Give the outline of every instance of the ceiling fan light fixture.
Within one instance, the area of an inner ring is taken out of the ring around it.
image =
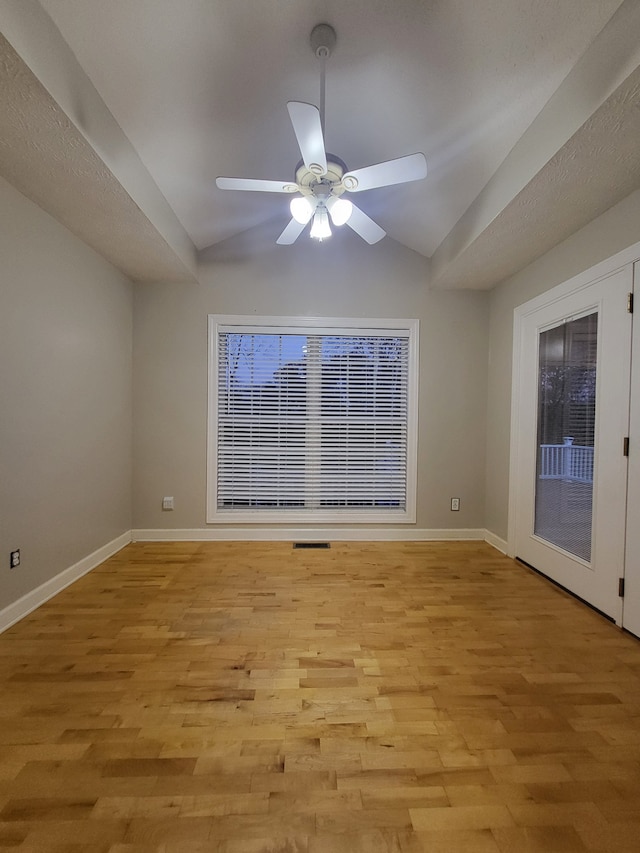
[[[291,200],[290,205],[291,216],[300,224],[306,225],[310,220],[314,212],[314,207],[308,199],[304,197],[296,197]]]
[[[367,166],[348,173],[345,163],[333,154],[327,154],[324,138],[325,96],[325,65],[336,44],[336,32],[329,24],[318,24],[311,33],[311,46],[315,54],[321,61],[320,87],[320,106],[298,101],[288,101],[287,109],[302,158],[296,167],[296,182],[221,177],[215,178],[218,189],[288,193],[295,195],[290,202],[291,219],[276,241],[277,245],[291,245],[299,238],[311,221],[310,236],[320,241],[332,236],[331,223],[338,227],[346,225],[371,246],[383,238],[386,232],[357,205],[340,197],[346,192],[358,192],[424,179],[427,174],[427,164],[423,153],[416,153]]]
[[[316,209],[310,234],[311,237],[320,241],[330,237],[332,233],[330,228],[329,219],[326,207],[323,205],[319,205]]]
[[[347,223],[350,218],[353,211],[353,206],[351,202],[345,199],[333,197],[327,202],[327,205],[332,221],[335,226],[341,226]]]

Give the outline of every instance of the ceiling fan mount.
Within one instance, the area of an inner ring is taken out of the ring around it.
[[[350,193],[418,180],[427,176],[426,159],[422,153],[416,153],[349,172],[344,162],[337,156],[326,152],[324,137],[325,61],[331,55],[337,41],[335,30],[329,24],[317,24],[310,34],[310,44],[315,54],[321,61],[320,108],[303,102],[289,101],[287,106],[293,128],[302,156],[295,170],[295,182],[219,177],[215,180],[219,189],[299,194],[290,201],[292,219],[277,240],[277,244],[290,245],[298,238],[308,223],[312,221],[310,236],[320,241],[332,235],[329,220],[337,227],[346,224],[368,243],[373,244],[383,238],[386,232],[355,204],[341,197],[346,193]]]
[[[318,58],[325,59],[329,57],[332,53],[337,41],[337,37],[334,29],[330,24],[322,23],[315,26],[311,32],[310,37],[310,42],[313,52]]]

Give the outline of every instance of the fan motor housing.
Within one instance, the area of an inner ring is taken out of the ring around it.
[[[346,164],[340,158],[327,152],[327,171],[324,175],[319,176],[310,171],[301,160],[297,167],[295,179],[302,195],[315,197],[325,195],[338,197],[344,193],[346,189],[342,183],[342,178],[347,170]]]

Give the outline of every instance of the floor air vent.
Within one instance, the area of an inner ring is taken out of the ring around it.
[[[330,543],[326,542],[297,542],[293,544],[293,549],[326,549],[330,548]]]

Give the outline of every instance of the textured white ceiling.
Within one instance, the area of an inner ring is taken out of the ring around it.
[[[0,169],[19,190],[45,209],[93,248],[135,280],[151,281],[181,279],[194,280],[195,258],[176,250],[159,231],[159,221],[153,223],[110,171],[104,162],[38,80],[27,68],[7,41],[0,35],[0,102],[3,107],[0,140]]]
[[[264,194],[223,192],[215,187],[216,175],[292,179],[299,154],[286,109],[287,100],[319,102],[319,64],[307,42],[313,25],[324,20],[336,28],[339,41],[327,67],[326,134],[327,148],[355,168],[422,150],[427,157],[430,172],[423,182],[366,192],[358,197],[358,204],[386,229],[391,238],[427,257],[458,259],[477,239],[461,244],[456,229],[522,142],[531,136],[531,127],[576,68],[596,61],[600,43],[620,55],[615,39],[603,40],[602,32],[621,5],[635,25],[635,0],[347,0],[39,0],[196,247],[201,250],[271,221],[276,236],[289,219],[286,197]],[[616,69],[578,98],[576,124],[523,182],[536,190],[523,207],[527,211],[541,193],[540,171],[623,80]],[[502,202],[480,229],[482,234],[525,188],[513,180],[505,182]],[[572,206],[594,216],[605,200],[592,200],[587,210],[576,196]],[[630,166],[622,194],[632,191],[636,170]],[[453,274],[449,286],[462,284]],[[625,159],[638,156],[625,148]],[[445,273],[445,261],[434,264]]]

